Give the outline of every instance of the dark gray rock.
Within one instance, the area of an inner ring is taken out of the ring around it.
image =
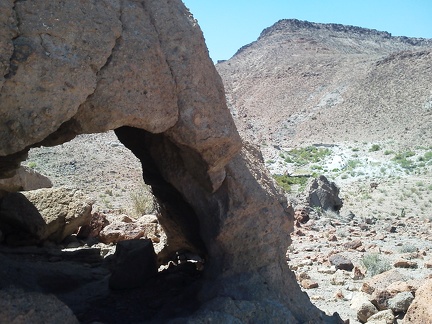
[[[155,252],[151,240],[146,239],[144,240],[132,240],[122,241],[117,244],[116,251],[114,256],[115,260],[115,264],[109,281],[109,287],[114,290],[129,289],[141,287],[145,285],[148,280],[156,275],[158,271]]]
[[[309,189],[309,193],[307,198],[309,206],[322,208],[324,210],[328,210],[339,211],[343,204],[342,200],[339,197],[339,189],[334,182],[330,182],[325,176],[321,175],[310,183]]]
[[[351,270],[355,267],[354,266],[350,259],[347,258],[340,254],[333,254],[335,255],[331,255],[329,258],[330,263],[336,267],[336,269],[344,270],[349,271],[353,271]]]

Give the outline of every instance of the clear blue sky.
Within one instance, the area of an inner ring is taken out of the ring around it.
[[[280,19],[297,19],[320,23],[337,23],[375,29],[389,32],[394,36],[402,36],[432,38],[432,0],[258,0],[182,0],[198,21],[204,34],[211,58],[215,61],[230,58],[240,47],[256,40],[263,29],[272,25]]]

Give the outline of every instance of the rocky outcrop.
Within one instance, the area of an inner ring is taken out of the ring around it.
[[[325,176],[322,175],[317,178],[311,181],[309,185],[307,200],[310,207],[315,207],[324,210],[339,211],[343,204],[342,200],[339,197],[339,189],[334,182],[329,181]]]
[[[226,104],[222,83],[208,55],[202,34],[195,20],[179,0],[147,0],[139,2],[131,0],[92,2],[10,1],[0,7],[7,19],[9,33],[2,32],[0,42],[7,45],[1,54],[6,58],[1,90],[0,120],[6,121],[0,127],[0,173],[4,176],[15,168],[31,146],[61,144],[78,134],[97,132],[114,129],[121,142],[141,160],[145,182],[150,185],[160,208],[159,221],[167,236],[167,246],[158,256],[158,261],[162,263],[173,259],[178,251],[185,251],[206,261],[197,298],[200,307],[191,317],[197,321],[217,318],[225,320],[303,322],[337,322],[339,317],[328,317],[317,309],[301,291],[286,263],[285,255],[293,225],[293,210],[287,208],[287,202],[263,167],[263,161],[257,149],[250,145],[243,147]],[[58,198],[36,202],[54,209]]]
[[[78,230],[79,227],[90,222],[91,212],[93,201],[83,195],[79,190],[61,187],[57,188],[42,189],[20,193],[11,193],[5,196],[0,202],[0,226],[10,244],[20,244],[38,243],[48,239],[53,241],[60,242],[65,238]]]

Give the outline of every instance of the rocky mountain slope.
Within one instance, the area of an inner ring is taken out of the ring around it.
[[[281,20],[261,33],[257,41],[243,47],[230,60],[217,64],[217,68],[223,79],[231,111],[236,118],[237,126],[244,135],[260,144],[272,144],[287,147],[310,143],[323,143],[360,140],[367,141],[396,140],[404,145],[431,144],[432,118],[432,40],[392,36],[388,33],[356,27],[333,24],[323,24],[294,20]]]
[[[432,40],[392,36],[388,33],[351,26],[313,23],[295,20],[282,20],[263,31],[256,41],[241,48],[230,60],[218,63],[217,67],[226,88],[228,103],[242,137],[257,144],[262,150],[267,166],[277,181],[287,192],[297,214],[308,213],[314,218],[304,224],[297,223],[292,245],[287,255],[300,283],[317,306],[330,313],[336,309],[352,323],[359,323],[359,307],[352,306],[363,287],[373,274],[370,268],[366,270],[366,278],[358,278],[355,273],[327,271],[332,254],[340,254],[346,257],[364,272],[368,258],[377,257],[372,266],[377,266],[382,259],[388,262],[388,269],[396,267],[400,258],[427,263],[414,266],[404,271],[407,276],[422,281],[430,275],[430,255],[431,241],[428,235],[432,214]],[[307,179],[322,174],[334,180],[339,188],[343,206],[337,213],[310,208],[308,201]],[[402,323],[405,312],[395,312],[390,322]],[[402,255],[409,250],[422,253],[417,256]],[[353,243],[361,242],[361,247],[352,248]],[[395,226],[401,226],[392,234],[388,234]]]

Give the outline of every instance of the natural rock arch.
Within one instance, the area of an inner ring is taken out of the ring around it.
[[[214,319],[218,321],[285,322],[338,322],[337,318],[327,317],[314,307],[299,287],[285,260],[286,249],[289,245],[294,213],[285,208],[286,202],[264,170],[260,153],[251,146],[242,144],[226,105],[222,82],[208,56],[201,32],[195,20],[179,0],[58,1],[38,0],[19,1],[7,0],[0,7],[0,67],[3,72],[0,77],[0,176],[7,177],[19,164],[30,147],[60,144],[79,134],[100,132],[115,129],[119,138],[142,162],[145,181],[149,183],[162,208],[161,222],[167,232],[170,246],[166,256],[180,248],[206,255],[205,281],[198,296],[203,305],[189,320]]]

